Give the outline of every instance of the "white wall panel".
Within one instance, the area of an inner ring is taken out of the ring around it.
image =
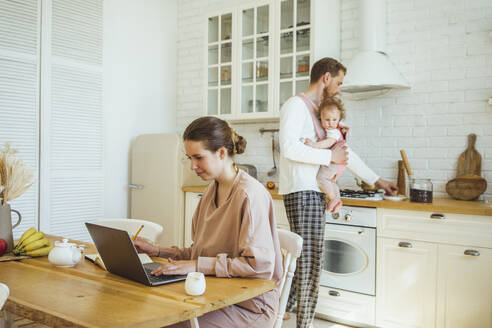
[[[38,226],[38,181],[37,176],[39,160],[38,156],[39,146],[38,122],[39,96],[38,88],[39,82],[38,48],[39,32],[38,28],[39,18],[39,4],[37,0],[21,1],[16,2],[12,1],[0,0],[0,147],[4,146],[5,142],[10,142],[11,146],[18,150],[18,155],[24,162],[33,168],[36,177],[33,186],[19,198],[10,202],[12,208],[19,210],[22,215],[21,225],[14,230],[14,238],[19,237],[21,233],[29,227]],[[17,216],[13,214],[13,221],[16,222]]]
[[[44,0],[46,21],[43,26],[42,62],[43,72],[41,84],[42,92],[41,119],[41,186],[40,219],[43,230],[57,235],[80,240],[91,240],[83,223],[103,216],[104,208],[103,122],[104,118],[102,103],[102,32],[103,0],[77,1]]]

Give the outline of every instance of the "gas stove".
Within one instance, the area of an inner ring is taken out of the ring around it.
[[[383,198],[383,192],[369,191],[361,190],[341,189],[340,192],[341,198],[355,199],[368,200],[382,200]]]

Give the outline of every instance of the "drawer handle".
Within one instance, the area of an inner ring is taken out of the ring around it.
[[[467,249],[469,250],[465,250],[464,253],[465,255],[474,256],[480,256],[480,252],[476,250]]]
[[[398,246],[404,248],[411,248],[414,246],[409,242],[399,242]]]
[[[431,219],[445,219],[445,215],[444,214],[436,213],[432,213],[430,216]]]
[[[331,296],[337,297],[340,296],[340,293],[337,291],[330,290],[329,293],[330,297]]]
[[[136,190],[141,190],[145,187],[142,185],[134,184],[130,184],[127,186],[131,189]]]

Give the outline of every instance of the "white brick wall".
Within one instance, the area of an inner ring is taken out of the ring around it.
[[[405,149],[417,177],[433,179],[436,197],[447,197],[444,184],[455,176],[457,157],[466,148],[467,133],[477,133],[476,147],[482,156],[482,174],[492,185],[492,106],[487,105],[488,98],[492,96],[492,41],[489,37],[492,27],[492,0],[466,0],[390,0],[388,4],[387,51],[392,60],[413,86],[410,90],[393,92],[383,96],[363,101],[346,101],[347,117],[346,124],[351,127],[350,145],[379,175],[396,183],[397,161],[400,157],[399,149]],[[202,16],[208,7],[224,2],[220,0],[180,0],[178,11],[178,64],[177,125],[180,132],[195,118],[202,115],[203,79],[203,31],[206,27]],[[248,140],[247,152],[237,158],[237,162],[254,164],[258,168],[260,180],[267,181],[266,172],[271,169],[271,134],[260,135],[258,131],[261,127],[269,128],[278,127],[277,123],[262,124],[234,124],[234,128]],[[341,10],[342,33],[341,38],[341,60],[347,65],[358,48],[358,23],[357,0],[343,0]],[[339,181],[344,186],[355,186],[350,173],[345,173]],[[484,197],[492,200],[492,187],[489,187]]]

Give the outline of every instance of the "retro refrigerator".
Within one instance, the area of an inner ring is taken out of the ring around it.
[[[182,247],[184,242],[184,193],[181,188],[185,185],[191,186],[208,184],[191,171],[189,161],[186,157],[180,134],[173,134],[148,134],[138,136],[133,143],[131,152],[130,185],[130,217],[155,222],[163,226],[163,234],[158,243],[162,246],[177,246]]]

